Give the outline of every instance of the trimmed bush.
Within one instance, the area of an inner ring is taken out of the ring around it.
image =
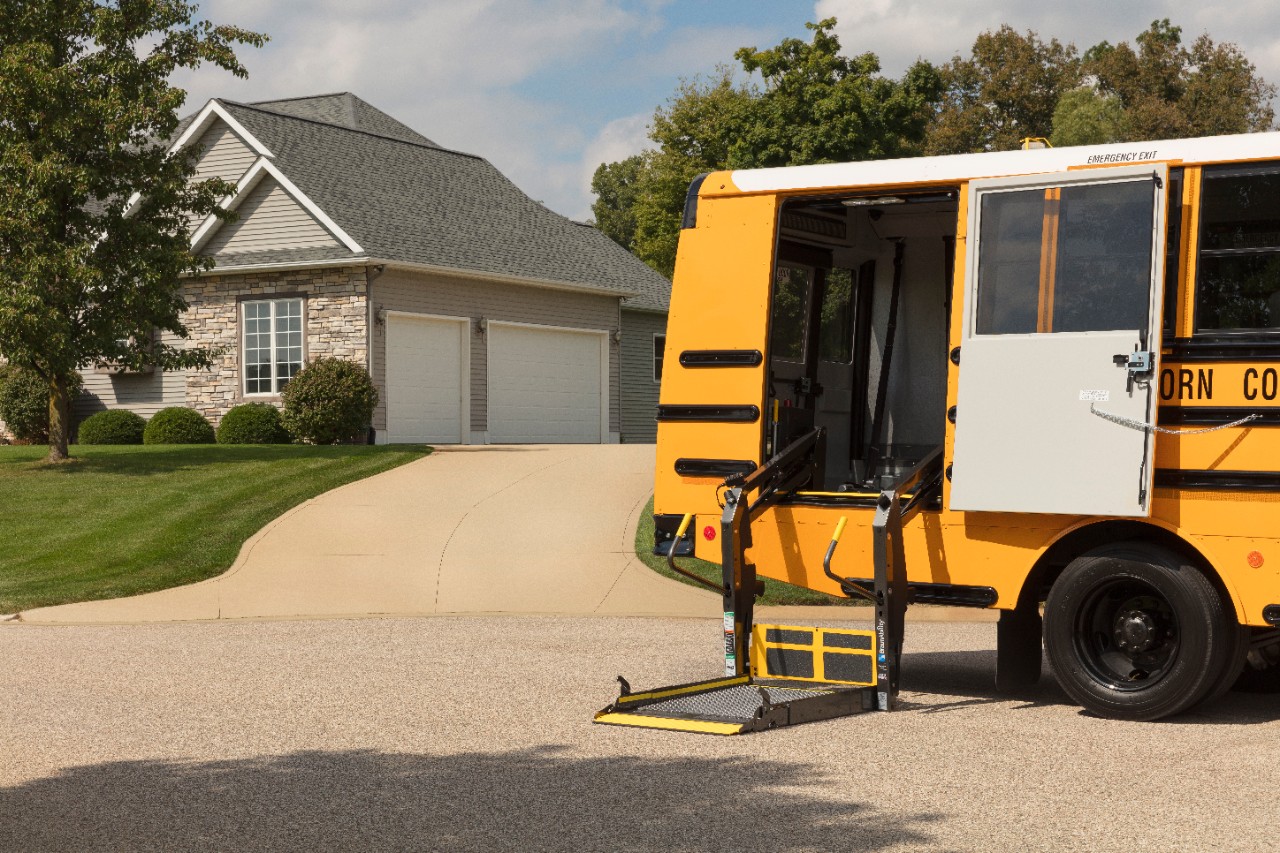
[[[283,426],[279,410],[274,406],[263,403],[248,403],[233,407],[224,415],[217,430],[217,443],[222,444],[285,444],[291,442],[291,437]]]
[[[284,406],[283,425],[293,436],[317,444],[330,444],[356,441],[363,442],[371,423],[378,396],[369,374],[363,366],[339,358],[320,358],[307,365],[289,381],[282,393]]]
[[[49,420],[49,388],[41,378],[33,372],[13,365],[0,366],[0,418],[17,439],[35,444],[42,444],[48,442]],[[80,393],[81,379],[77,373],[73,378],[70,396],[72,400]]]
[[[84,445],[138,445],[143,443],[146,420],[134,412],[126,410],[109,410],[94,414],[81,423],[78,432],[78,443]]]
[[[215,432],[209,422],[195,410],[182,407],[169,407],[159,411],[147,422],[143,437],[143,443],[148,445],[211,444],[215,442]]]

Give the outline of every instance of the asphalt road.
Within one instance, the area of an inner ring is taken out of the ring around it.
[[[618,672],[638,688],[716,676],[719,627],[715,620],[533,617],[431,617],[407,619],[60,627],[0,625],[0,849],[21,851],[108,850],[996,850],[1255,851],[1272,848],[1280,834],[1280,698],[1233,694],[1207,710],[1162,723],[1130,724],[1091,718],[1069,704],[1048,676],[1037,690],[1016,702],[993,694],[993,624],[911,624],[908,629],[903,712],[855,717],[744,737],[721,738],[590,725],[591,714],[612,699]]]

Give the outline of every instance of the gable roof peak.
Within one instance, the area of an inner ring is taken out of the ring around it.
[[[350,92],[330,93],[251,102],[242,105],[274,113],[309,120],[344,128],[428,146],[439,147],[436,143]]]

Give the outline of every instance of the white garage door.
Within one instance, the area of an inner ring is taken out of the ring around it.
[[[607,431],[607,422],[603,422],[607,408],[607,338],[605,334],[490,323],[488,356],[489,436],[493,443],[600,443]]]
[[[464,366],[467,360],[464,350],[466,322],[400,315],[390,315],[387,320],[386,377],[388,441],[394,443],[461,443],[463,439],[463,422],[465,393]]]

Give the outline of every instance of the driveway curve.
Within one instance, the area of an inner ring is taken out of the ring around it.
[[[113,623],[262,618],[495,613],[708,616],[718,613],[717,596],[657,576],[634,557],[635,524],[653,486],[653,445],[522,445],[439,449],[429,457],[321,495],[278,518],[246,542],[231,570],[208,581],[135,597],[34,609],[20,615],[26,623]]]

